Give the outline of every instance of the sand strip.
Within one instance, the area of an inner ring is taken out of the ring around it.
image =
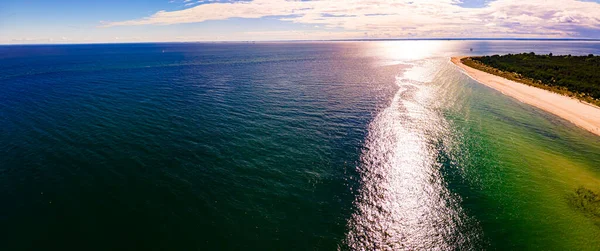
[[[579,100],[541,89],[516,82],[472,68],[461,63],[460,59],[465,57],[452,57],[451,61],[458,66],[463,69],[465,73],[477,81],[485,85],[497,90],[522,102],[534,106],[568,120],[578,126],[600,136],[600,108],[580,101]]]

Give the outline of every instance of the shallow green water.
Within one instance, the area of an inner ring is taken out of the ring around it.
[[[564,120],[496,92],[461,75],[457,80],[467,88],[464,93],[459,94],[462,98],[448,115],[459,133],[460,150],[469,152],[458,161],[462,164],[458,171],[470,186],[469,192],[475,194],[464,196],[464,203],[468,205],[479,204],[474,212],[486,236],[494,241],[492,246],[499,249],[508,248],[553,250],[568,249],[584,249],[595,250],[600,247],[600,227],[570,204],[568,198],[572,196],[577,188],[582,186],[596,192],[600,191],[600,138],[571,124]]]

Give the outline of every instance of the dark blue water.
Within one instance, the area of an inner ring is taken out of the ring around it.
[[[368,171],[378,166],[419,166],[425,163],[451,163],[436,153],[444,152],[452,135],[443,114],[451,105],[434,104],[424,93],[442,91],[430,84],[442,74],[460,75],[448,62],[447,56],[465,54],[473,47],[478,54],[527,51],[581,54],[600,52],[598,43],[548,42],[413,41],[403,42],[272,43],[246,44],[127,44],[103,45],[0,46],[0,242],[4,250],[21,249],[167,249],[171,250],[216,249],[337,249],[385,246],[385,242],[373,244],[379,237],[368,233],[380,231],[380,227],[371,228],[369,220],[380,222],[391,217],[390,211],[370,196],[388,196],[382,188],[369,182],[381,182],[386,173]],[[460,196],[449,192],[443,174],[428,177],[417,175],[405,182],[435,180],[434,185],[416,189],[444,191],[440,197],[422,193],[426,205],[447,205],[422,214],[440,218],[438,214],[451,215],[449,219],[424,225],[419,228],[401,227],[389,233],[404,237],[388,239],[412,245],[386,245],[397,248],[422,248],[493,247],[498,240],[483,238],[477,217],[462,209]],[[383,151],[372,150],[388,144],[416,146]],[[447,83],[445,87],[455,93],[471,88]],[[419,208],[405,205],[395,209],[418,212]],[[402,182],[386,181],[387,186],[404,186]],[[410,126],[399,131],[393,121]],[[439,224],[452,225],[452,231],[446,231]],[[398,152],[417,158],[396,157]],[[423,141],[430,137],[445,140]],[[397,107],[398,100],[409,102]]]
[[[142,44],[134,45],[34,46],[2,48],[0,107],[2,163],[0,167],[3,238],[20,241],[8,243],[34,248],[91,243],[100,248],[119,247],[185,249],[192,247],[238,248],[243,247],[334,247],[344,238],[346,221],[350,213],[356,166],[368,122],[393,92],[394,73],[383,69],[367,70],[374,60],[345,54],[356,45],[271,45],[184,44],[164,45]]]

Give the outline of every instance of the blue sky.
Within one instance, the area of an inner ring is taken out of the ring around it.
[[[107,0],[1,0],[0,5],[0,43],[84,43],[107,42],[176,41],[218,41],[324,39],[375,38],[441,38],[464,37],[518,37],[541,38],[600,38],[600,0],[589,1],[569,0],[405,0],[392,1],[388,0],[329,0],[307,1],[265,0],[239,1],[229,0],[129,0],[125,1]]]

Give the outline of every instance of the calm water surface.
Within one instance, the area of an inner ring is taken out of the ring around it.
[[[498,41],[387,41],[379,42],[269,43],[243,44],[132,44],[106,45],[0,46],[0,249],[144,249],[193,250],[198,249],[401,250],[528,249],[537,250],[600,249],[600,224],[568,203],[578,187],[600,192],[600,138],[542,111],[519,102],[471,80],[448,60],[453,55],[533,52],[560,54],[600,54],[600,42]]]

